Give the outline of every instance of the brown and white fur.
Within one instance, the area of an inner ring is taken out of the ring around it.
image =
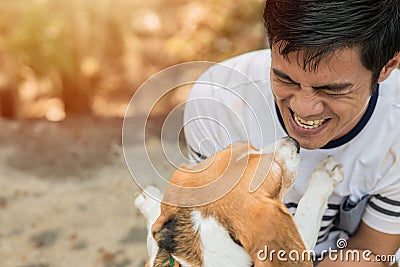
[[[169,266],[170,255],[182,266],[200,266],[207,267],[228,266],[232,267],[257,266],[312,266],[311,261],[260,261],[257,256],[259,251],[267,246],[269,251],[275,250],[298,251],[300,255],[306,249],[312,249],[315,245],[323,213],[327,205],[327,199],[332,193],[336,185],[343,177],[338,164],[330,157],[319,165],[310,179],[309,188],[300,202],[294,219],[281,201],[294,182],[299,164],[298,143],[290,138],[285,138],[266,149],[257,150],[245,143],[236,143],[192,168],[187,166],[175,172],[165,193],[161,206],[152,196],[161,199],[161,193],[154,188],[149,188],[136,199],[135,205],[142,211],[148,222],[149,233],[148,238],[148,247],[150,259],[146,265],[152,267]],[[216,193],[227,192],[223,196],[210,201]],[[182,190],[186,187],[194,190]],[[319,201],[313,201],[315,195]],[[317,185],[319,190],[313,190]]]

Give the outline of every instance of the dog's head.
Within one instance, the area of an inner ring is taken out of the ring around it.
[[[302,263],[287,262],[282,264],[277,261],[259,261],[258,252],[267,246],[269,250],[304,250],[304,246],[291,216],[281,201],[283,197],[291,187],[296,176],[299,163],[299,144],[291,138],[285,138],[262,150],[257,150],[246,143],[236,143],[195,166],[188,166],[176,171],[171,179],[171,186],[166,190],[161,208],[161,214],[152,227],[152,234],[158,246],[158,252],[150,262],[150,266],[170,266],[170,261],[175,259],[185,266],[284,266],[303,266]],[[215,244],[221,247],[216,249]]]

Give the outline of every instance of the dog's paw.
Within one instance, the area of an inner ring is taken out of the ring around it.
[[[313,180],[314,179],[321,179],[321,177],[326,177],[331,181],[332,181],[333,185],[336,185],[344,180],[344,175],[342,169],[342,164],[338,163],[330,154],[325,160],[320,163],[314,171],[312,175]]]
[[[163,195],[159,189],[153,186],[148,186],[144,191],[137,196],[134,203],[136,207],[137,207],[146,219],[151,224],[157,219],[160,214],[160,203],[162,199]]]

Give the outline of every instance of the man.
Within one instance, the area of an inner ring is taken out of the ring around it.
[[[308,178],[315,166],[330,154],[344,165],[345,180],[336,189],[329,201],[329,206],[324,215],[316,249],[317,254],[330,248],[335,249],[340,238],[348,239],[347,249],[356,249],[361,253],[370,250],[372,254],[359,260],[335,260],[325,257],[317,266],[388,266],[390,262],[380,262],[380,255],[392,255],[400,246],[400,71],[396,69],[400,62],[400,0],[336,0],[328,1],[306,0],[267,0],[264,12],[265,24],[271,49],[253,52],[230,59],[209,69],[193,87],[185,109],[185,133],[192,158],[198,161],[236,141],[248,141],[259,148],[288,134],[298,140],[302,148],[301,168],[294,186],[285,199],[286,205],[293,214],[299,200],[306,189]]]

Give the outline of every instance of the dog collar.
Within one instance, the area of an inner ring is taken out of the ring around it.
[[[175,265],[174,257],[173,259],[172,255],[170,255],[170,261],[169,259],[170,264],[168,265],[173,266]]]
[[[170,255],[169,264],[170,267],[180,267],[182,266],[178,263],[180,262],[175,261],[175,259],[171,256],[173,255]]]

